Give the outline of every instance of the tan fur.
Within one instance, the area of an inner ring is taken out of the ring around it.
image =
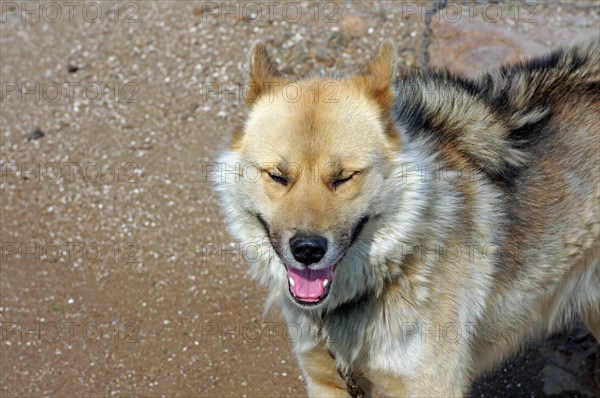
[[[334,360],[321,345],[304,352],[299,355],[299,360],[304,372],[307,375],[309,395],[313,396],[332,397],[347,397],[346,385],[339,375],[336,368]]]
[[[563,328],[579,314],[596,337],[600,337],[600,100],[600,52],[596,41],[558,50],[544,58],[500,68],[473,82],[444,71],[403,72],[395,83],[394,47],[386,43],[359,76],[319,76],[292,83],[278,73],[261,43],[251,49],[247,118],[219,159],[221,167],[214,176],[231,232],[245,245],[257,244],[262,250],[251,262],[251,275],[270,288],[268,303],[279,305],[288,324],[301,332],[293,345],[312,396],[349,396],[348,384],[360,384],[368,395],[373,387],[388,396],[464,396],[473,380],[516,352],[526,341]],[[323,264],[337,264],[327,297],[311,307],[292,300],[285,268],[294,261],[287,242],[297,231],[324,235],[329,243]],[[250,178],[242,171],[250,168],[258,178]],[[238,170],[238,179],[223,170]]]
[[[589,329],[594,335],[597,340],[600,341],[600,316],[596,310],[589,308],[584,308],[581,313],[582,318]]]

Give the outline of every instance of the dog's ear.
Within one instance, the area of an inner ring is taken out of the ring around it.
[[[391,41],[387,40],[380,47],[376,55],[372,58],[359,77],[359,86],[364,90],[378,103],[384,112],[389,111],[393,105],[393,83],[395,78],[396,70],[395,48]]]
[[[251,105],[263,94],[268,90],[274,88],[276,84],[280,83],[280,74],[276,66],[268,56],[265,45],[261,42],[257,42],[252,47],[250,54],[249,65],[248,86],[244,98],[246,104]]]

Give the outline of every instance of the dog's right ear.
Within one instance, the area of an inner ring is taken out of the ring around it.
[[[261,42],[257,42],[252,47],[250,54],[249,66],[248,87],[246,91],[244,99],[247,105],[251,105],[262,95],[268,90],[273,90],[277,84],[281,83],[280,74],[276,66],[268,56],[265,45]]]

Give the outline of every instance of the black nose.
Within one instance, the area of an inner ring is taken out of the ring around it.
[[[327,250],[327,239],[317,235],[298,234],[299,233],[290,238],[290,248],[295,259],[299,262],[307,266],[314,263],[318,263],[324,256]]]

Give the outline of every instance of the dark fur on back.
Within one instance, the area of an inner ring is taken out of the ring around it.
[[[394,109],[395,119],[406,131],[409,136],[422,138],[431,143],[450,167],[475,169],[484,172],[493,180],[510,186],[521,169],[527,163],[529,145],[543,138],[541,134],[551,134],[553,130],[544,128],[557,107],[585,98],[591,102],[600,101],[600,41],[590,40],[577,46],[558,49],[544,56],[502,67],[491,71],[474,80],[457,76],[446,70],[422,71],[418,73],[401,76],[396,83],[397,99]]]

